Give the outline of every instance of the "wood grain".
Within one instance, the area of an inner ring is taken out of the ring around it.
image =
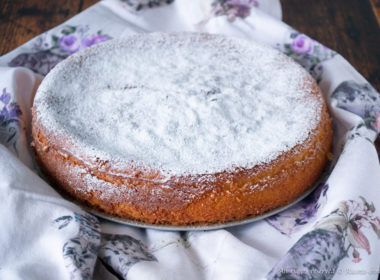
[[[38,35],[62,23],[83,10],[99,1],[96,0],[64,0],[57,0],[53,1],[47,0],[30,0],[26,1],[22,0],[0,0],[0,55],[8,52]]]
[[[373,11],[377,19],[378,24],[380,25],[380,0],[370,0],[370,1],[372,8]]]
[[[370,1],[344,0],[323,0],[313,1],[291,0],[282,0],[283,14],[283,20],[294,28],[306,34],[339,53],[344,57],[380,92],[380,29],[371,5]]]
[[[379,26],[380,18],[380,0],[315,0],[311,1],[299,0],[281,0],[283,11],[283,19],[288,24],[338,52],[344,57],[380,92],[380,30]],[[58,0],[54,1],[46,0],[0,0],[0,55],[8,52],[41,33],[67,20],[86,8],[97,2],[97,0]]]

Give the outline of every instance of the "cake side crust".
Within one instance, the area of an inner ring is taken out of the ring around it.
[[[34,123],[33,128],[36,155],[41,168],[56,184],[78,200],[86,203],[109,214],[153,224],[167,224],[178,225],[222,223],[260,215],[272,209],[286,205],[302,194],[319,177],[327,162],[327,156],[332,146],[332,135],[331,120],[324,104],[321,114],[321,121],[305,142],[280,156],[269,164],[235,172],[225,172],[208,176],[206,180],[201,180],[201,176],[191,176],[187,178],[173,178],[167,181],[155,180],[128,176],[124,177],[110,176],[87,166],[81,161],[63,151],[55,150],[54,145],[43,135],[38,123]],[[159,172],[152,172],[150,178],[159,178]]]
[[[97,45],[75,54],[58,64],[45,78],[37,92],[32,111],[32,133],[37,163],[53,184],[69,193],[74,198],[109,214],[152,224],[190,225],[205,225],[235,221],[263,214],[271,210],[288,204],[305,192],[318,178],[325,168],[332,143],[332,124],[320,89],[308,73],[288,57],[272,49],[252,43],[219,35],[201,34],[159,34],[134,35],[125,39]]]

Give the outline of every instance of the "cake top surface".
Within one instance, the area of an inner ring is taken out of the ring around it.
[[[127,165],[147,167],[169,175],[194,174],[209,174],[237,168],[251,168],[258,164],[269,162],[298,144],[302,144],[320,120],[321,100],[311,93],[311,80],[305,70],[284,55],[268,47],[239,39],[216,35],[188,33],[167,34],[161,33],[132,35],[127,38],[106,42],[77,53],[57,65],[44,79],[37,92],[34,103],[35,115],[39,123],[51,134],[65,136],[72,145],[71,154],[111,162],[115,168],[122,168]]]

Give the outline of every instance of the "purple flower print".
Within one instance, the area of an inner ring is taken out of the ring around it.
[[[10,102],[11,98],[11,94],[6,91],[6,88],[4,88],[0,97],[0,108],[3,107],[0,111],[0,126],[5,126],[12,122],[18,122],[18,118],[22,113],[18,104],[14,102]]]
[[[380,113],[377,113],[375,117],[374,129],[375,128],[380,134]]]
[[[22,112],[18,104],[14,102],[13,102],[9,104],[9,117],[12,118],[16,118],[22,114]]]
[[[4,104],[8,104],[11,98],[10,93],[7,93],[5,88],[4,88],[1,96],[0,97],[0,101],[4,103]]]
[[[8,147],[12,147],[17,155],[18,154],[16,146],[16,143],[20,132],[19,127],[20,126],[19,117],[23,114],[19,106],[16,102],[11,102],[11,94],[6,91],[6,88],[3,88],[2,93],[0,96],[0,143]]]
[[[75,35],[70,34],[68,35],[63,35],[63,36],[59,38],[58,43],[59,48],[64,52],[73,53],[79,50],[81,46],[81,42],[80,41]]]
[[[58,55],[49,50],[44,51],[40,51],[33,53],[22,53],[17,56],[11,60],[8,64],[9,66],[14,67],[20,66],[25,67],[37,73],[42,75],[46,75],[55,65],[68,56],[66,53],[63,55]]]
[[[100,34],[100,30],[97,34],[94,34],[89,37],[84,37],[81,39],[72,34],[65,34],[61,36],[58,40],[58,46],[60,50],[66,53],[71,54],[76,52],[80,50],[102,42],[106,41],[110,39],[108,36]],[[74,30],[76,29],[71,29]]]
[[[291,43],[291,48],[295,53],[299,54],[303,54],[310,53],[313,49],[313,40],[306,36],[302,34],[298,34],[293,40],[292,45]]]
[[[229,21],[234,21],[236,17],[245,18],[249,16],[251,12],[252,7],[258,7],[259,5],[258,0],[214,0],[211,5],[212,5],[212,9],[211,14],[208,18],[202,21],[203,24],[208,21],[211,17],[215,16],[219,16],[226,15]]]
[[[359,250],[364,249],[369,256],[371,253],[370,243],[365,234],[365,229],[372,229],[380,240],[380,217],[375,215],[376,210],[374,204],[367,202],[365,198],[360,196],[361,201],[349,200],[340,202],[336,210],[324,217],[315,225],[313,230],[304,234],[273,268],[268,275],[267,279],[333,279],[341,260],[352,255],[352,263],[360,263],[361,259]]]
[[[345,251],[348,257],[352,255],[352,262],[357,263],[361,261],[359,250],[364,249],[369,256],[371,253],[370,243],[365,234],[367,229],[372,229],[380,240],[380,217],[375,215],[375,205],[366,201],[365,198],[360,196],[361,201],[348,200],[340,202],[337,209],[332,212],[316,224],[315,228],[323,229],[340,233],[345,242]],[[350,254],[351,250],[352,254]]]
[[[110,39],[106,36],[99,34],[97,35],[93,35],[89,38],[83,38],[82,41],[82,45],[84,48],[89,47],[96,44],[109,40]]]
[[[281,259],[273,268],[267,276],[268,279],[292,279],[296,280],[311,279],[332,279],[337,270],[339,263],[346,255],[344,248],[344,241],[342,237],[342,234],[321,229],[317,229],[307,233],[300,238],[294,245]]]
[[[289,36],[289,40],[284,44],[277,44],[277,48],[285,54],[292,58],[307,70],[309,71],[311,75],[315,78],[317,82],[320,82],[323,71],[321,63],[334,57],[336,53],[318,42],[299,32],[290,28]]]
[[[349,231],[348,238],[350,243],[354,249],[353,253],[353,257],[359,258],[358,257],[360,256],[358,250],[357,252],[356,248],[361,248],[367,251],[368,254],[372,254],[371,253],[370,245],[368,240],[360,228],[354,223],[349,223],[348,226],[348,233]]]
[[[229,7],[230,10],[227,12],[230,14],[232,14],[238,17],[245,18],[250,15],[251,7],[253,6],[257,7],[258,6],[258,2],[257,1],[247,0],[249,1],[235,0],[226,0],[225,2]]]
[[[34,40],[39,43],[35,45],[35,51],[30,53],[22,53],[13,58],[8,64],[9,66],[14,67],[20,66],[25,67],[41,75],[46,75],[53,67],[68,56],[80,50],[112,38],[110,36],[102,34],[101,29],[91,35],[88,30],[91,29],[87,26],[64,26],[62,29],[49,36],[45,33]]]
[[[74,216],[68,215],[59,217],[54,220],[52,224],[60,230],[65,230],[65,228],[76,228],[76,235],[65,242],[62,249],[63,259],[66,269],[70,274],[70,279],[92,279],[92,276],[98,252],[101,239],[99,222],[96,217],[86,213],[83,215],[74,212]]]
[[[126,235],[112,234],[102,233],[101,244],[98,254],[98,257],[105,263],[111,267],[123,279],[128,279],[128,272],[132,266],[142,261],[157,261],[156,257],[150,252],[144,243],[136,239],[131,236]]]
[[[321,184],[308,196],[304,199],[293,206],[282,212],[272,216],[266,219],[268,223],[281,233],[289,236],[295,232],[301,229],[303,225],[304,225],[315,220],[317,214],[319,209],[324,205],[327,199],[326,194],[328,190],[329,186],[328,184]]]
[[[120,1],[125,3],[124,7],[128,9],[128,10],[137,11],[143,10],[145,9],[149,9],[162,6],[171,4],[175,0],[120,0]]]
[[[354,81],[344,81],[336,87],[332,94],[332,98],[336,103],[336,107],[340,108],[355,114],[361,117],[364,121],[366,127],[375,131],[380,132],[380,95],[371,85],[367,83],[363,84],[359,84]]]

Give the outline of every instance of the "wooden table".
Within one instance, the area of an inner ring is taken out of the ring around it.
[[[283,20],[293,27],[306,34],[341,54],[380,92],[380,0],[281,0],[283,11]],[[97,2],[97,0],[58,0],[54,1],[46,0],[0,0],[0,55],[8,52],[41,33],[63,22],[88,7]],[[380,157],[380,136],[375,143]]]

